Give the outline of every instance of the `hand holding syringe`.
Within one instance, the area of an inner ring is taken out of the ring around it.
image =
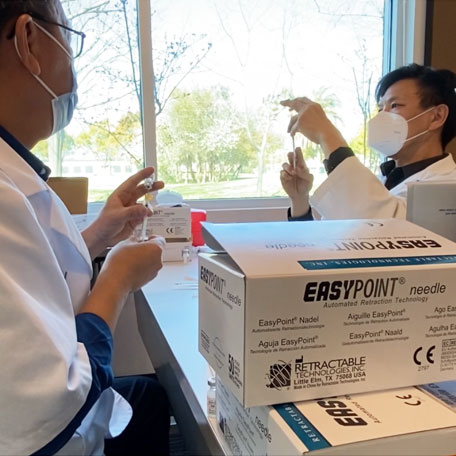
[[[310,207],[309,202],[309,196],[313,183],[313,176],[310,172],[306,164],[301,148],[295,145],[294,135],[292,135],[293,151],[287,154],[287,162],[282,164],[282,169],[280,173],[280,177],[283,188],[291,200],[292,205],[291,210],[292,217],[298,217],[307,213]]]

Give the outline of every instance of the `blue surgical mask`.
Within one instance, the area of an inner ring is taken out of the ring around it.
[[[32,75],[53,98],[51,103],[53,116],[53,126],[51,134],[52,135],[65,128],[69,124],[71,120],[78,101],[77,88],[77,82],[73,59],[71,55],[63,45],[51,34],[45,29],[35,22],[35,26],[44,33],[57,44],[72,62],[72,70],[73,86],[71,92],[57,96],[40,77],[32,73]],[[14,39],[17,54],[22,60],[18,49],[16,35]]]

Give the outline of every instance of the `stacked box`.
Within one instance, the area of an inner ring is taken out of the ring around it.
[[[452,396],[456,387],[456,382],[432,386],[424,391],[414,387],[370,393],[357,394],[310,401],[244,409],[227,387],[217,381],[217,430],[231,453],[246,455],[303,455],[307,454],[324,455],[448,455],[456,453],[456,412],[451,408],[426,391],[440,390],[439,395]]]
[[[206,244],[222,253],[199,255],[199,350],[227,386],[245,407],[266,405],[445,381],[456,379],[456,244],[431,232],[405,221],[397,220],[348,220],[337,221],[218,224],[203,224]]]
[[[192,248],[192,244],[190,207],[186,205],[176,206],[167,206],[159,205],[154,207],[154,211],[153,216],[148,218],[147,223],[147,228],[148,232],[154,235],[161,236],[166,239],[166,245],[163,254],[163,262],[176,262],[185,261],[185,256],[186,252],[190,253]]]
[[[450,382],[433,383],[425,385],[420,386],[419,388],[428,393],[445,405],[451,408],[456,412],[456,381],[448,381]]]

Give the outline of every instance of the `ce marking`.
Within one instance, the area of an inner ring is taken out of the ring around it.
[[[426,359],[428,363],[433,364],[435,363],[434,358],[433,360],[434,351],[436,347],[437,346],[433,345],[426,351],[425,356]],[[422,365],[422,363],[419,358],[420,356],[421,358],[420,354],[423,350],[423,347],[420,347],[414,352],[413,359],[416,365]]]

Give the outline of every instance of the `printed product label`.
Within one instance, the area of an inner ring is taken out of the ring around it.
[[[395,373],[387,387],[397,387],[405,384],[394,383],[395,379],[408,378],[407,382],[424,383],[431,379],[422,374],[440,375],[449,372],[447,379],[456,369],[456,307],[453,303],[454,289],[454,271],[441,269],[438,275],[429,274],[426,270],[410,271],[325,275],[309,278],[290,278],[280,287],[272,283],[265,285],[257,299],[258,306],[248,312],[248,343],[246,363],[262,383],[265,391],[281,393],[284,398],[294,397],[304,399],[316,395],[310,390],[321,390],[321,396],[350,386],[350,390],[385,389],[385,368]],[[287,293],[287,307],[280,303],[281,293]],[[255,396],[255,387],[249,390]],[[416,374],[416,380],[410,379]]]
[[[162,236],[166,238],[190,238],[191,234],[190,212],[190,208],[164,208],[158,207],[154,209],[154,215],[147,218],[147,229],[153,234]]]
[[[304,261],[298,261],[304,269],[313,270],[336,269],[364,268],[371,267],[412,266],[413,265],[455,263],[456,261],[456,255],[435,255],[431,256],[393,257],[367,258],[345,259],[335,259]]]

